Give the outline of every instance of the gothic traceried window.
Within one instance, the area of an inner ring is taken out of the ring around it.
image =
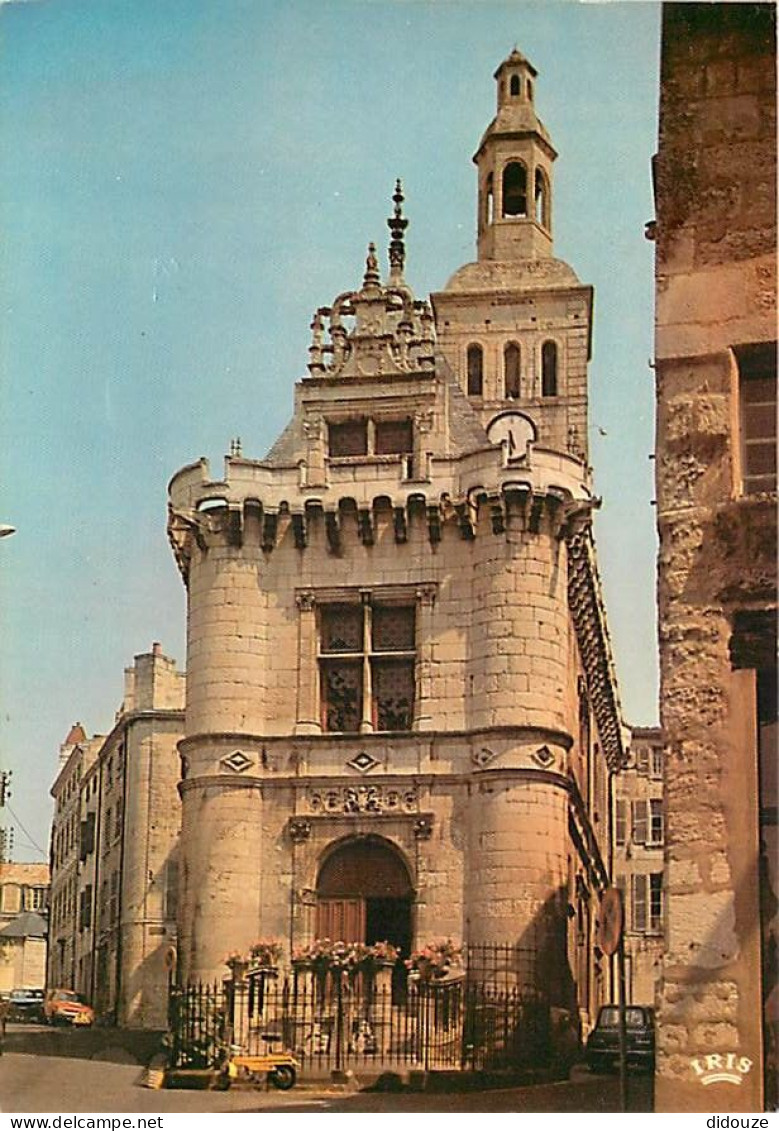
[[[322,727],[327,732],[357,733],[364,722],[380,731],[412,729],[413,721],[415,686],[415,608],[409,605],[356,604],[325,605],[320,614],[320,679]]]

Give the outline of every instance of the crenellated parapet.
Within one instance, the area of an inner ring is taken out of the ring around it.
[[[364,545],[372,545],[377,523],[391,517],[396,543],[405,543],[411,524],[424,522],[432,546],[441,540],[445,526],[456,529],[462,539],[474,539],[480,530],[502,535],[512,520],[533,535],[547,529],[557,540],[563,539],[600,504],[589,492],[578,459],[537,447],[517,460],[506,460],[496,446],[489,445],[457,460],[438,459],[427,483],[407,479],[397,459],[375,464],[372,476],[356,476],[354,465],[335,464],[328,470],[328,482],[315,491],[303,489],[291,469],[275,468],[238,457],[227,457],[224,479],[211,480],[206,459],[181,470],[169,484],[168,536],[182,576],[187,579],[194,548],[205,554],[216,543],[238,547],[252,544],[269,554],[289,532],[298,550],[306,549],[312,525],[322,525],[328,551],[337,557],[342,552],[344,526],[354,524]]]

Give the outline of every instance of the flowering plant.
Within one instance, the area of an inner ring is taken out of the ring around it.
[[[249,952],[249,959],[252,966],[267,967],[273,967],[277,966],[282,956],[283,950],[282,945],[275,940],[259,940],[252,945]]]
[[[223,960],[224,964],[230,967],[244,963],[247,961],[246,956],[238,951],[234,950],[225,955]]]
[[[417,976],[422,981],[439,980],[451,975],[459,973],[462,968],[462,948],[450,939],[434,941],[413,952],[405,964],[411,974]]]

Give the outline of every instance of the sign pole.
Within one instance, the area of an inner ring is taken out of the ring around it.
[[[621,933],[617,950],[617,957],[619,992],[619,1062],[620,1084],[620,1108],[623,1113],[628,1111],[627,1047],[626,1004],[626,977],[624,943],[624,938]]]

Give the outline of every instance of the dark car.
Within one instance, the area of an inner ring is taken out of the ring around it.
[[[592,1072],[616,1070],[619,1065],[619,1008],[615,1004],[601,1007],[595,1028],[591,1032],[586,1044],[586,1063]],[[628,1005],[626,1009],[626,1049],[628,1066],[650,1071],[654,1068],[655,1050],[654,1013],[652,1007]]]
[[[44,992],[42,989],[13,989],[9,995],[7,1003],[6,1016],[8,1021],[20,1021],[41,1022],[43,1018]]]

